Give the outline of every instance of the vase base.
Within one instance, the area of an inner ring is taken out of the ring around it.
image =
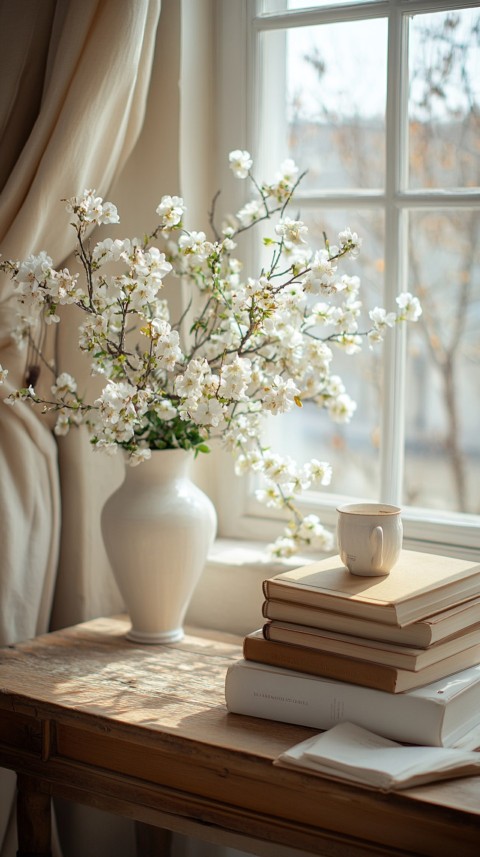
[[[160,632],[144,632],[136,630],[132,628],[126,633],[126,639],[134,642],[147,644],[171,643],[181,641],[185,635],[182,627],[168,631]]]

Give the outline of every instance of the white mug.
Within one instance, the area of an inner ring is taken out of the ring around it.
[[[400,508],[394,505],[371,503],[361,503],[359,504],[349,504],[338,508],[337,539],[340,558],[351,573],[366,576],[376,576],[388,574],[398,560],[402,548],[403,530]]]

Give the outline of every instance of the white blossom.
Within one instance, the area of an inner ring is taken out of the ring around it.
[[[235,150],[229,153],[229,164],[235,176],[242,179],[247,178],[248,175],[253,163],[252,159],[248,151],[242,150]]]
[[[360,314],[361,306],[360,302],[345,302],[339,307],[332,307],[329,312],[329,322],[335,327],[338,332],[350,334],[356,333],[358,329],[358,324],[357,320]]]
[[[273,414],[288,412],[295,406],[295,398],[301,394],[299,389],[291,378],[285,379],[276,374],[270,384],[264,386],[262,399],[264,407]]]
[[[362,343],[361,337],[352,332],[347,331],[347,332],[341,334],[335,343],[347,354],[352,355],[361,351]]]
[[[301,221],[290,219],[292,218],[284,217],[275,228],[276,233],[283,238],[284,242],[288,245],[293,245],[306,244],[305,236],[308,234],[308,227]]]
[[[109,202],[105,202],[102,207],[102,211],[99,219],[98,220],[99,224],[113,224],[119,222],[119,218],[116,206]]]
[[[343,274],[337,284],[338,290],[345,290],[346,293],[352,297],[356,297],[359,291],[360,287],[360,279],[357,275],[350,276],[352,275]]]
[[[128,257],[132,251],[132,242],[128,239],[115,239],[107,238],[102,241],[97,243],[94,248],[92,254],[93,261],[98,264],[104,264],[110,262],[116,262],[123,258]]]
[[[56,436],[64,436],[68,434],[70,427],[70,417],[68,411],[65,409],[61,409],[57,414],[56,422],[54,426],[54,432]]]
[[[277,183],[284,183],[291,187],[296,183],[299,172],[299,168],[293,160],[289,158],[282,162],[279,171],[276,176]]]
[[[281,558],[288,558],[294,556],[298,551],[298,543],[291,537],[285,536],[279,538],[276,542],[268,546],[269,552],[274,556]]]
[[[315,459],[310,460],[304,467],[307,477],[311,483],[318,483],[324,486],[330,485],[333,471],[331,465],[327,462],[322,462]]]
[[[224,425],[225,421],[225,409],[221,402],[217,399],[213,398],[207,399],[203,398],[196,406],[190,415],[195,422],[201,425],[208,425],[217,428]]]
[[[56,382],[51,388],[53,394],[62,397],[69,393],[75,393],[77,389],[77,384],[74,378],[68,373],[64,372],[57,377]]]
[[[95,403],[98,408],[107,432],[107,438],[119,442],[128,441],[133,435],[137,413],[135,400],[137,393],[136,388],[125,382],[115,382],[110,380],[106,385]]]
[[[158,402],[154,402],[153,408],[158,418],[163,421],[167,422],[173,419],[178,415],[178,411],[170,399],[162,399]]]
[[[246,227],[250,225],[260,218],[264,213],[263,203],[259,200],[251,200],[241,209],[237,213],[237,217],[242,226]]]
[[[151,457],[151,451],[148,447],[140,446],[133,451],[132,451],[127,460],[130,466],[136,466],[145,461],[149,460]]]
[[[418,320],[423,312],[418,298],[414,297],[408,292],[399,295],[396,299],[397,304],[398,304],[400,311],[397,316],[397,320],[414,322]]]
[[[277,486],[273,484],[264,489],[257,489],[255,492],[256,499],[269,507],[274,508],[281,509],[283,505],[283,495]]]
[[[189,400],[196,400],[200,398],[202,394],[202,382],[209,372],[209,367],[206,359],[192,359],[189,363],[184,373],[176,376],[175,383],[175,392],[182,397]]]
[[[306,543],[311,547],[326,551],[332,549],[333,545],[333,536],[321,523],[317,515],[309,515],[304,517],[296,532],[296,538]]]
[[[246,398],[246,389],[251,379],[251,361],[248,359],[240,358],[236,355],[233,361],[222,367],[220,384],[219,389],[219,394],[224,397],[233,401],[239,401]]]
[[[38,255],[30,254],[25,261],[19,263],[18,270],[14,277],[17,288],[17,293],[21,296],[35,298],[40,290],[40,284],[44,283],[50,277],[52,270],[52,259],[45,251],[41,251]]]
[[[182,197],[165,195],[161,198],[161,202],[156,209],[156,213],[160,216],[160,224],[163,229],[172,229],[180,224],[186,211],[186,209]]]
[[[157,247],[151,247],[147,250],[136,246],[128,260],[131,262],[136,282],[153,281],[158,288],[161,285],[163,278],[172,271],[172,266],[170,262],[166,260],[165,253],[161,252]]]
[[[204,260],[208,257],[212,250],[212,244],[206,240],[206,236],[204,232],[198,232],[194,231],[189,233],[183,234],[178,238],[178,246],[185,256],[190,258],[190,262],[198,263]]]
[[[262,457],[261,468],[264,475],[267,479],[276,484],[285,486],[295,482],[297,478],[297,470],[295,462],[289,456],[282,456],[267,450]]]
[[[74,215],[74,225],[82,227],[86,224],[112,224],[120,222],[116,207],[112,203],[104,202],[102,198],[96,195],[96,190],[92,189],[85,189],[81,197],[73,197],[67,200],[66,210]]]
[[[351,419],[356,409],[356,404],[347,393],[343,393],[335,398],[330,399],[327,403],[327,409],[332,420],[336,423],[348,423]]]
[[[358,255],[361,245],[361,241],[356,232],[354,232],[348,227],[338,234],[339,248],[341,253],[348,249],[349,254],[353,257]]]
[[[387,327],[393,327],[396,319],[395,313],[391,312],[387,313],[385,309],[380,307],[376,307],[369,311],[369,315],[376,329],[384,329]]]
[[[154,318],[150,327],[152,342],[159,367],[172,371],[174,370],[176,363],[180,363],[183,359],[183,354],[179,344],[180,340],[178,331],[172,329],[169,323],[163,319]]]
[[[335,275],[337,268],[332,262],[327,251],[324,249],[316,252],[310,264],[310,268],[305,277],[303,283],[306,292],[316,294],[322,292],[331,293],[335,291]]]
[[[393,327],[396,321],[396,314],[392,312],[387,313],[385,309],[380,307],[376,307],[369,311],[369,316],[373,323],[373,329],[368,334],[368,338],[370,345],[376,344],[382,341],[388,329]]]

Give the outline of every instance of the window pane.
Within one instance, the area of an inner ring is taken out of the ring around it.
[[[411,344],[408,371],[405,498],[407,504],[480,514],[480,262],[480,213],[472,211],[414,212],[410,217],[411,289],[416,291],[422,302],[423,312],[421,322],[409,331]]]
[[[286,71],[287,91],[288,153],[298,163],[310,165],[304,187],[308,189],[357,188],[378,188],[384,186],[385,162],[386,33],[386,20],[380,19],[292,29],[287,32],[287,66]]]
[[[415,16],[411,22],[409,47],[409,162],[410,184],[412,188],[480,186],[480,13],[477,8],[454,11]]]
[[[340,376],[350,397],[356,402],[357,408],[350,423],[333,423],[324,410],[310,403],[288,415],[282,415],[281,419],[272,418],[269,439],[273,449],[304,462],[313,457],[332,463],[334,474],[329,491],[373,498],[379,493],[379,432],[381,413],[380,365],[382,358],[381,347],[372,351],[365,345],[361,353],[348,356],[337,346],[332,345],[333,356],[332,373]],[[338,273],[360,276],[361,282],[360,296],[367,310],[380,303],[383,284],[383,215],[378,212],[327,210],[303,212],[301,217],[309,227],[311,246],[323,247],[323,230],[333,243],[337,235],[347,224],[363,238],[362,249],[359,258],[340,263]],[[359,331],[366,330],[367,323],[366,316],[359,324]],[[327,336],[332,330],[328,328],[319,335]],[[325,299],[317,296],[312,303]]]

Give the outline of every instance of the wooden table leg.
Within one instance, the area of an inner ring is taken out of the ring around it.
[[[139,822],[135,822],[135,834],[137,857],[170,857],[171,851],[171,843],[172,835],[170,831],[147,824]]]
[[[17,775],[17,818],[18,846],[17,857],[51,857],[51,801],[50,794],[43,790],[39,781],[32,777],[24,775]]]

